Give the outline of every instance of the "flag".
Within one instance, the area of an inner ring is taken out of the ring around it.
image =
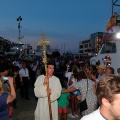
[[[108,31],[112,29],[112,27],[116,26],[116,16],[114,16],[116,15],[112,16],[108,22],[107,21],[106,30]]]

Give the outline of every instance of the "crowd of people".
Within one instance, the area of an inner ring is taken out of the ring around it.
[[[117,69],[117,74],[114,73],[114,68],[100,64],[96,66],[88,64],[89,62],[84,63],[80,63],[75,57],[74,60],[67,60],[63,59],[59,60],[58,58],[53,60],[48,60],[46,72],[43,64],[40,60],[31,61],[11,60],[5,60],[0,62],[0,120],[8,120],[12,118],[12,109],[17,107],[17,92],[18,90],[22,99],[30,100],[30,96],[29,92],[30,86],[34,88],[34,93],[37,100],[37,105],[35,111],[35,120],[50,120],[50,110],[52,115],[52,120],[62,120],[62,119],[66,120],[70,118],[77,118],[80,116],[82,120],[86,120],[90,119],[95,120],[116,120],[120,119],[119,109],[120,110],[119,104],[120,94],[120,79],[119,75],[120,71],[120,68]],[[85,100],[87,104],[87,109],[83,111],[80,108],[80,103]],[[49,107],[48,96],[50,96],[49,100],[51,105],[51,111]],[[71,110],[71,113],[68,114],[68,106]],[[59,75],[55,74],[56,70]],[[46,116],[43,114],[46,113]]]

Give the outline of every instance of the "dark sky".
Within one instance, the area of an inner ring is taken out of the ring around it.
[[[107,22],[111,16],[111,1],[113,0],[0,0],[0,36],[1,36],[12,41],[14,41],[18,42],[18,23],[16,20],[18,16],[20,16],[24,19],[21,22],[21,35],[25,37],[22,40],[24,44],[30,43],[35,49],[34,41],[40,40],[41,38],[41,34],[43,33],[45,34],[47,39],[53,40],[54,42],[52,46],[54,48],[58,48],[63,50],[65,43],[65,50],[74,52],[78,51],[79,43],[80,40],[89,39],[90,35],[91,34],[97,32],[104,32],[106,31],[105,27]],[[116,12],[120,13],[119,12],[120,10],[118,7]]]

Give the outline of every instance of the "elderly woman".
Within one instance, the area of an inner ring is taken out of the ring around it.
[[[94,90],[94,82],[91,80],[87,78],[87,73],[86,75],[85,71],[80,71],[79,74],[79,79],[80,81],[78,83],[73,85],[74,86],[66,90],[62,91],[62,93],[71,92],[76,91],[74,90],[79,89],[81,93],[82,98],[81,101],[81,102],[86,98],[88,109],[82,112],[82,115],[86,115],[92,112],[97,109],[97,98],[95,94],[93,88]]]

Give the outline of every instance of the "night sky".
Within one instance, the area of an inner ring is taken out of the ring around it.
[[[54,48],[62,49],[63,50],[65,45],[65,51],[78,52],[79,42],[81,40],[89,39],[90,35],[91,34],[97,32],[106,32],[106,27],[105,27],[107,22],[111,16],[111,1],[113,0],[0,0],[0,36],[15,42],[18,42],[18,24],[17,17],[21,16],[23,19],[21,22],[21,36],[25,36],[22,40],[24,45],[25,44],[29,43],[34,47],[32,48],[36,48],[33,42],[41,39],[41,34],[43,33],[45,34],[47,39],[55,41],[54,42],[52,46]],[[115,8],[115,11],[119,13],[120,11],[120,6],[119,8]]]

